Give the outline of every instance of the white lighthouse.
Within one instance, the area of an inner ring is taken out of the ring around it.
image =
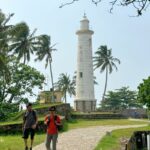
[[[96,101],[94,93],[94,83],[93,70],[92,51],[92,34],[95,33],[91,30],[89,30],[89,21],[86,16],[85,14],[83,18],[80,22],[80,28],[76,33],[78,36],[78,46],[77,61],[76,88],[76,95],[74,103],[75,107],[75,110],[82,112],[88,112],[95,111],[96,103]]]

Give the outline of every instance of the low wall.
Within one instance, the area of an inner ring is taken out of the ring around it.
[[[123,115],[127,117],[138,118],[148,118],[147,114],[146,109],[124,109],[126,110],[122,110],[120,113]]]
[[[56,113],[60,115],[61,115],[62,124],[63,123],[64,123],[65,120],[69,120],[71,116],[70,117],[71,112],[71,109],[70,104],[59,104],[61,105],[56,105]],[[22,122],[19,123],[9,124],[4,125],[0,125],[0,134],[4,133],[6,134],[10,134],[20,132],[22,132]],[[43,116],[47,115],[49,113],[48,108],[49,107],[44,107],[46,108],[39,108],[35,109],[38,115],[42,115]],[[40,132],[44,132],[46,127],[45,126],[43,120],[44,120],[44,116],[42,121],[38,121],[38,129],[39,127],[38,131]],[[22,113],[21,116],[17,116],[20,117],[18,118],[23,117],[24,113]]]
[[[126,119],[126,117],[121,114],[72,114],[71,117],[75,119]]]
[[[70,104],[62,104],[54,106],[56,107],[56,113],[62,115],[60,116],[65,116],[65,119],[68,120],[70,118],[71,110]],[[42,115],[40,114],[45,115],[49,113],[48,108],[38,108],[37,110],[36,108],[37,114]]]
[[[21,133],[22,131],[22,123],[14,123],[14,124],[0,125],[0,134],[6,134]],[[42,120],[43,121],[38,121],[38,128],[36,129],[38,133],[39,132],[46,132],[46,125],[44,125],[44,121]],[[65,117],[61,116],[61,121],[63,125],[65,121]]]

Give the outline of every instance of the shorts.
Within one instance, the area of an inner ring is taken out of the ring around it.
[[[23,137],[21,138],[28,139],[30,133],[30,138],[33,139],[34,139],[35,131],[35,130],[31,128],[26,128],[28,129],[24,129],[23,133]]]

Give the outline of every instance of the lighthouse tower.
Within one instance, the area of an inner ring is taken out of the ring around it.
[[[80,22],[80,28],[76,33],[78,37],[78,44],[77,63],[76,82],[76,96],[74,102],[75,110],[77,111],[84,112],[88,112],[95,111],[96,104],[96,100],[94,94],[94,83],[93,70],[92,51],[92,34],[95,33],[91,30],[89,30],[89,21],[84,13],[84,16],[82,20]]]

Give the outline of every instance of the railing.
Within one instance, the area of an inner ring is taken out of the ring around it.
[[[125,150],[149,150],[149,146],[148,145],[150,144],[150,140],[149,135],[150,137],[150,131],[138,131],[134,132],[130,139],[126,145],[126,146]]]

